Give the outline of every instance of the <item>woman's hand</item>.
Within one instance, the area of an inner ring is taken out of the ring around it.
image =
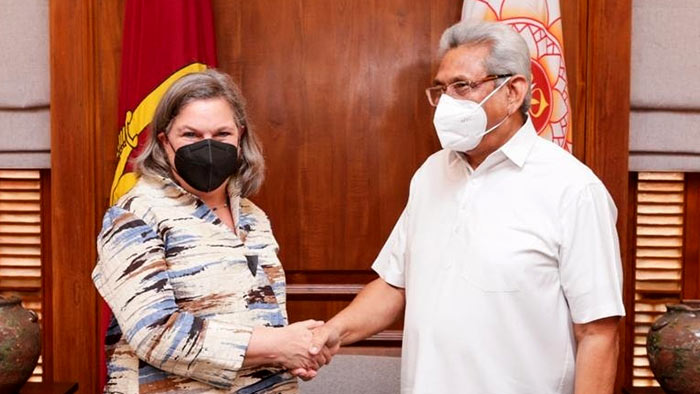
[[[288,326],[279,328],[263,327],[256,327],[250,340],[244,362],[244,366],[277,365],[290,370],[303,370],[315,376],[315,372],[322,366],[330,362],[331,353],[327,351],[322,351],[317,354],[313,354],[308,351],[312,346],[313,335],[311,330],[320,327],[325,323],[321,321],[307,320],[292,324]]]
[[[307,320],[306,321],[298,322],[282,328],[276,329],[277,333],[277,346],[277,362],[286,368],[291,370],[300,368],[317,370],[328,362],[325,356],[315,357],[309,351],[313,337],[312,330],[323,325],[323,321]]]

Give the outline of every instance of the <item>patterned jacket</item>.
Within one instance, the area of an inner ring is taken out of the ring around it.
[[[238,217],[238,237],[202,201],[167,178],[142,177],[132,189],[106,212],[97,242],[98,261],[92,275],[95,286],[115,314],[106,338],[108,377],[105,393],[278,393],[297,392],[297,380],[285,371],[273,368],[242,368],[243,361],[254,326],[283,326],[288,324],[285,305],[285,276],[277,254],[278,246],[272,234],[269,221],[263,211],[246,199],[231,198],[231,209],[234,218]],[[235,182],[230,182],[228,189],[229,195],[236,196]]]

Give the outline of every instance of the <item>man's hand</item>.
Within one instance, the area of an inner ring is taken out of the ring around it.
[[[316,355],[320,353],[324,347],[332,355],[336,354],[340,347],[340,337],[339,332],[328,324],[325,324],[312,330],[313,336],[311,343],[312,345],[309,350],[310,353]]]

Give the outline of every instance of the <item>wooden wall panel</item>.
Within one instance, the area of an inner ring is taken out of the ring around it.
[[[89,0],[66,2],[50,1],[51,69],[51,139],[52,143],[51,166],[51,207],[52,264],[53,376],[55,381],[78,381],[83,392],[96,392],[97,368],[96,292],[89,277],[95,262],[94,238],[96,231],[95,188],[95,103],[93,2]]]
[[[108,203],[108,193],[114,169],[115,146],[118,127],[117,108],[123,1],[98,2],[93,0],[50,2],[51,59],[51,114],[52,146],[51,191],[51,284],[51,316],[53,324],[48,343],[52,349],[45,361],[49,380],[78,382],[81,392],[90,393],[98,392],[98,356],[103,340],[98,335],[98,319],[97,310],[99,299],[90,277],[95,261],[95,238],[100,227],[102,215]]]
[[[631,0],[608,1],[602,0],[588,0],[587,23],[586,81],[585,96],[585,142],[584,162],[591,168],[607,187],[618,208],[618,221],[617,225],[623,263],[625,293],[625,305],[631,309],[634,280],[634,260],[627,257],[628,205],[629,192],[628,186],[630,84]],[[628,385],[631,381],[631,365],[623,361],[631,360],[630,355],[631,348],[623,345],[627,343],[627,338],[632,335],[628,318],[621,326],[620,332],[621,344],[620,360],[617,385],[618,389],[624,384]]]
[[[605,183],[619,208],[624,213],[627,201],[628,150],[629,118],[631,13],[631,0],[624,0],[612,2],[603,0],[589,0],[588,27],[586,102],[585,162]],[[618,230],[623,230],[627,223],[620,219]]]
[[[432,130],[432,110],[427,104],[423,91],[431,81],[431,55],[436,44],[429,32],[442,29],[459,18],[459,6],[446,1],[436,2],[387,1],[372,3],[353,1],[335,2],[282,0],[265,2],[215,1],[219,67],[235,76],[248,100],[252,121],[263,141],[268,164],[267,181],[256,200],[270,215],[282,247],[281,256],[287,270],[330,270],[367,269],[387,236],[406,201],[410,176],[425,158],[439,146]],[[444,16],[438,28],[431,30],[435,14]],[[233,27],[225,22],[232,20],[239,24]]]
[[[573,147],[573,152],[576,157],[583,161],[585,157],[585,143],[586,125],[585,121],[586,105],[586,72],[587,40],[588,34],[587,27],[588,3],[584,0],[560,1],[564,40],[564,52],[567,71],[569,94],[572,109]]]

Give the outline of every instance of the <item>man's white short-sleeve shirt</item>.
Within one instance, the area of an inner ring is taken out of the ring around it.
[[[616,208],[604,185],[587,167],[561,148],[539,137],[529,120],[514,136],[473,171],[461,155],[444,149],[430,156],[412,178],[408,203],[372,268],[389,284],[406,289],[406,304],[402,366],[402,393],[527,394],[573,394],[574,380],[575,341],[572,323],[584,323],[605,317],[624,315],[621,262],[616,227]]]

